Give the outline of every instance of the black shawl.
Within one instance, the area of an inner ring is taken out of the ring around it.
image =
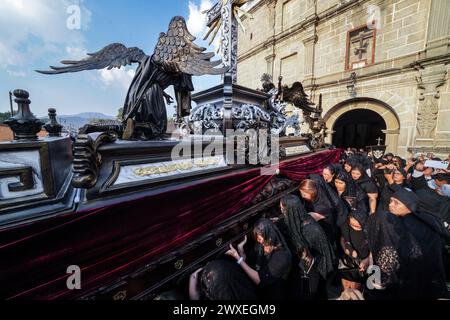
[[[344,164],[344,165],[347,164],[353,169],[355,166],[360,165],[359,161],[353,156],[352,157],[347,159]]]
[[[361,188],[352,178],[349,174],[344,171],[336,173],[336,179],[340,180],[345,182],[346,186],[345,190],[341,197],[344,200],[349,212],[356,210],[368,213],[369,209],[367,205],[368,201],[367,195]]]
[[[275,224],[271,221],[267,219],[263,218],[258,221],[255,225],[253,230],[254,234],[259,234],[263,237],[267,244],[274,246],[276,248],[275,251],[284,251],[290,258],[292,257],[288,246],[282,234]],[[256,250],[256,266],[259,270],[265,262],[270,258],[265,255],[263,246],[257,243],[255,248]]]
[[[253,285],[250,280],[242,271],[237,264],[229,261],[221,260],[217,260],[208,263],[202,272],[200,278],[201,293],[206,300],[221,301],[256,300],[257,296]]]
[[[440,220],[442,224],[446,223],[450,224],[450,199],[447,197],[439,195],[437,192],[429,188],[416,190],[416,193],[420,200],[419,204],[419,208],[420,212],[428,213],[434,216]]]
[[[333,207],[333,221],[338,227],[342,225],[345,221],[348,215],[348,210],[346,206],[333,187],[333,186],[326,182],[323,177],[315,174],[313,174],[308,177],[312,180],[315,181],[319,188],[325,190],[327,197],[331,203]]]
[[[258,291],[262,300],[282,300],[286,297],[287,289],[287,282],[292,266],[292,256],[283,236],[274,223],[267,219],[261,219],[256,224],[253,231],[254,235],[260,234],[265,239],[265,244],[273,246],[276,248],[269,254],[265,254],[263,245],[257,243],[255,248],[256,250],[256,264],[255,268],[258,273],[260,278],[260,282],[258,286]]]
[[[374,260],[374,264],[381,268],[381,285],[387,289],[378,293],[382,296],[398,299],[436,299],[448,297],[448,293],[445,283],[445,274],[443,262],[443,242],[440,235],[442,230],[440,224],[433,216],[419,212],[410,214],[404,217],[399,217],[387,211],[379,211],[370,217],[368,228],[369,244]]]
[[[367,174],[361,166],[357,166],[354,168],[358,168],[358,169],[362,174],[361,176],[356,182],[361,188],[365,193],[369,194],[378,193],[379,191],[377,186],[373,181]]]
[[[329,232],[333,233],[335,232],[334,228],[336,224],[334,218],[335,214],[334,213],[335,209],[332,202],[329,198],[325,189],[320,183],[315,182],[317,189],[317,194],[315,198],[312,202],[305,201],[305,207],[308,212],[318,213],[324,216],[327,226],[328,230],[324,230],[328,233]]]
[[[343,171],[336,174],[336,179],[344,181],[346,185],[344,193],[341,196],[347,206],[349,214],[341,226],[342,235],[346,244],[349,243],[351,247],[348,249],[352,252],[354,249],[358,254],[357,264],[363,259],[367,258],[369,249],[368,250],[367,229],[367,223],[369,216],[369,210],[366,204],[367,200],[367,196],[361,188],[356,184],[348,173]],[[356,231],[351,228],[349,218],[351,217],[356,219],[362,227],[363,231]],[[352,259],[349,256],[348,259]]]
[[[404,183],[400,185],[395,183],[391,185],[387,183],[385,183],[383,189],[382,189],[379,201],[379,208],[384,211],[388,211],[391,197],[398,191],[401,189],[407,189],[405,188],[411,189],[411,188],[410,184],[405,181]]]
[[[318,263],[318,269],[323,278],[326,278],[329,273],[333,270],[333,265],[335,258],[334,253],[326,234],[320,226],[306,211],[303,205],[298,197],[293,195],[288,195],[281,200],[282,204],[286,209],[283,221],[286,230],[288,234],[287,237],[291,240],[292,244],[296,251],[297,255],[301,255],[306,248],[314,257]]]
[[[358,257],[356,260],[352,257],[346,257],[352,259],[358,264],[369,256],[370,252],[368,241],[367,226],[369,216],[368,212],[356,209],[350,212],[349,218],[353,218],[358,221],[362,228],[362,231],[357,231],[352,228],[350,224],[350,220],[348,219],[347,223],[341,227],[342,235],[346,248],[348,248],[350,252],[357,251]]]

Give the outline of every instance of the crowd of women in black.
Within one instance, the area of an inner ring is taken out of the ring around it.
[[[192,300],[302,300],[357,299],[377,300],[390,299],[449,299],[448,283],[448,255],[450,212],[450,176],[447,170],[440,171],[425,167],[427,158],[423,156],[406,161],[390,154],[375,162],[369,153],[346,152],[340,164],[327,166],[320,175],[312,175],[301,183],[298,194],[285,196],[280,202],[280,218],[263,218],[254,227],[251,238],[246,238],[236,246],[231,245],[226,259],[213,261],[191,275],[189,283],[189,295]]]

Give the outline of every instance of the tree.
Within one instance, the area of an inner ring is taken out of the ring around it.
[[[4,113],[0,113],[0,124],[3,124],[3,122],[11,118],[11,112],[6,112]]]
[[[94,118],[96,119],[91,119],[89,122],[89,124],[96,125],[100,125],[102,124],[112,122],[110,121],[112,120],[108,119]]]
[[[118,113],[116,117],[118,119],[116,120],[122,121],[123,119],[123,107],[118,109]]]

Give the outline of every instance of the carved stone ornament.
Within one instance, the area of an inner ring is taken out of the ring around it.
[[[425,71],[422,71],[417,79],[419,91],[419,102],[417,118],[417,128],[418,138],[433,139],[436,128],[439,110],[440,88],[446,83],[447,72],[429,73]]]

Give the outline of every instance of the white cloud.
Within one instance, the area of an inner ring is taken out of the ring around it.
[[[187,21],[187,26],[189,30],[192,34],[198,38],[203,38],[207,29],[206,25],[207,19],[206,14],[202,14],[203,11],[210,9],[213,5],[210,0],[201,0],[200,8],[195,2],[189,1],[189,17]]]
[[[91,17],[91,13],[84,5],[82,0],[77,1],[67,0],[0,0],[0,39],[2,39],[0,46],[0,68],[5,68],[11,65],[23,65],[27,63],[32,63],[34,59],[41,57],[46,53],[62,49],[66,47],[82,47],[85,41],[82,30],[88,28]],[[69,30],[66,23],[69,16],[66,9],[73,4],[79,4],[81,9],[81,30]],[[33,46],[42,48],[37,53],[34,49]]]
[[[27,75],[27,73],[22,71],[17,71],[7,70],[7,72],[10,76],[17,77],[26,77]]]
[[[122,68],[120,69],[113,69],[109,70],[105,69],[98,71],[101,80],[105,85],[110,86],[118,86],[127,90],[131,83],[131,82],[135,75],[135,69],[126,69]]]
[[[86,48],[82,47],[65,46],[67,47],[65,48],[67,55],[67,59],[76,59],[78,60],[83,59],[87,56],[87,52]]]
[[[59,60],[68,59],[80,60],[86,57],[87,53],[83,31],[88,28],[91,18],[91,13],[83,4],[84,0],[0,0],[0,40],[0,68],[8,68],[7,73],[14,77],[24,77],[24,73],[12,71],[9,66],[21,67],[48,56],[52,53],[59,57]],[[128,88],[135,73],[135,70],[120,69],[112,70],[100,70],[95,80],[99,80],[107,86],[124,88]],[[66,23],[73,13],[67,10],[72,5],[79,5],[81,14],[81,30],[71,30]],[[49,64],[56,65],[57,61],[51,60]]]

